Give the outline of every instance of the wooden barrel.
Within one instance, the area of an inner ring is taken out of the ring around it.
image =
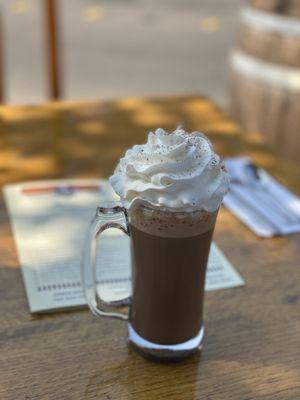
[[[250,0],[250,5],[255,8],[269,12],[274,14],[287,15],[296,17],[300,17],[300,4],[299,0]]]
[[[300,101],[300,0],[283,1],[277,0],[250,0],[248,6],[243,9],[240,16],[241,21],[239,35],[236,48],[232,55],[231,61],[232,79],[231,101],[232,113],[242,126],[248,130],[262,133],[271,144],[282,154],[300,163]]]

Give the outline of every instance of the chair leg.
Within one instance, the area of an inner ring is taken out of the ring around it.
[[[0,11],[0,103],[4,102],[4,57],[3,44],[4,42],[3,37],[3,33],[2,16]]]
[[[49,85],[50,97],[55,100],[61,97],[61,83],[60,68],[59,45],[59,35],[57,11],[57,4],[56,0],[44,0],[45,2],[46,33],[47,41],[46,45],[47,51],[47,64],[49,80]]]

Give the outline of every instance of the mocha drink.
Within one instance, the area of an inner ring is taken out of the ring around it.
[[[181,358],[202,347],[203,337],[203,306],[205,275],[210,246],[218,210],[229,185],[228,175],[219,157],[214,152],[211,143],[203,134],[196,132],[190,134],[181,129],[177,129],[170,134],[161,129],[157,129],[154,134],[150,132],[146,143],[142,145],[135,145],[124,154],[110,180],[115,192],[119,195],[129,220],[119,228],[124,231],[126,225],[131,239],[132,259],[132,294],[128,325],[130,342],[140,351],[148,355],[166,358]],[[122,208],[112,210],[118,214]]]
[[[186,342],[190,339],[196,337],[202,327],[205,274],[211,241],[217,213],[209,213],[200,211],[181,213],[162,212],[140,206],[133,209],[130,213],[130,233],[132,238],[133,300],[131,311],[131,325],[140,336],[151,342],[170,345]]]

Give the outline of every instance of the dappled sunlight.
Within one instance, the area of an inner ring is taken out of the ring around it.
[[[268,168],[272,167],[276,161],[276,159],[273,154],[268,154],[262,150],[260,151],[251,151],[250,149],[249,153],[251,156],[255,164],[259,165],[263,167]]]
[[[172,97],[143,99],[133,98],[102,102],[56,102],[38,107],[3,107],[4,122],[1,128],[1,158],[2,170],[0,170],[1,182],[42,178],[81,176],[107,176],[111,174],[118,160],[128,148],[135,144],[144,142],[147,132],[160,126],[170,131],[180,124],[190,131],[200,130],[206,133],[222,156],[238,155],[245,154],[250,155],[257,164],[272,169],[277,177],[292,176],[289,180],[294,186],[296,181],[289,172],[291,168],[287,162],[276,166],[276,159],[271,150],[266,148],[260,136],[256,133],[247,135],[240,132],[240,128],[212,103],[201,97],[191,96],[170,96]]]
[[[28,179],[28,177],[33,178],[31,179],[46,178],[49,174],[49,170],[53,174],[56,169],[56,163],[53,156],[42,156],[35,155],[30,157],[22,155],[17,152],[11,150],[5,152],[1,151],[0,161],[5,167],[0,169],[0,183],[14,182]]]
[[[134,123],[138,125],[145,126],[151,126],[155,127],[167,125],[174,125],[174,126],[178,123],[178,119],[176,118],[176,114],[170,113],[161,105],[150,99],[148,100],[144,99],[131,98],[127,99],[123,99],[116,102],[119,109],[131,112],[131,116]]]
[[[107,102],[96,100],[87,100],[83,102],[79,101],[69,100],[65,100],[63,101],[56,101],[51,103],[51,109],[56,111],[60,114],[68,115],[72,115],[72,117],[77,118],[97,116],[101,115],[101,113],[106,111],[107,106]]]
[[[218,114],[217,109],[210,101],[205,98],[197,97],[193,97],[195,98],[187,99],[187,100],[183,105],[183,110],[190,116],[195,116],[199,114],[206,114],[208,113],[209,115]]]
[[[132,113],[132,118],[135,123],[142,126],[151,126],[155,127],[169,125],[174,124],[174,129],[179,122],[175,115],[170,114],[161,107],[150,103],[144,105],[142,110],[137,110]]]
[[[116,104],[118,108],[123,110],[128,111],[140,109],[149,102],[145,99],[141,98],[125,98],[116,101]]]
[[[189,120],[191,120],[195,126],[200,126],[199,130],[203,130],[205,134],[205,132],[213,132],[214,134],[231,135],[236,135],[240,132],[240,128],[233,121],[229,119],[227,115],[220,111],[214,104],[209,101],[205,99],[198,98],[194,98],[187,101],[183,104],[182,109],[186,114]]]
[[[25,121],[31,121],[32,119],[36,119],[45,118],[49,116],[49,108],[43,105],[39,106],[28,106],[24,107],[20,106],[16,106],[6,107],[0,106],[0,115],[4,122],[9,122],[14,121],[12,122]]]
[[[29,156],[22,154],[15,150],[9,149],[11,150],[2,150],[0,153],[0,162],[4,164],[7,169],[11,168],[20,169],[25,169],[29,172],[37,170],[50,169],[53,167],[53,160],[51,156],[38,156],[40,155]]]
[[[217,121],[210,123],[210,128],[214,133],[224,135],[228,135],[235,136],[239,134],[240,134],[240,128],[234,123],[230,121],[229,121],[219,120],[221,121]]]
[[[92,135],[90,136],[96,135],[100,135],[98,134],[104,133],[105,129],[105,124],[104,124],[100,121],[83,121],[78,123],[78,129],[81,131],[83,135],[87,136]]]
[[[266,144],[266,140],[260,133],[256,132],[251,132],[246,135],[245,140],[250,142],[252,144],[260,145],[264,145]]]
[[[16,164],[16,163],[22,160],[22,156],[18,153],[18,151],[11,149],[1,149],[0,156],[0,161],[1,165],[5,165],[5,168],[8,168],[13,165],[14,167]]]

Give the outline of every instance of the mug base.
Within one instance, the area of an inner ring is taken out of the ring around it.
[[[203,346],[204,332],[204,327],[203,325],[198,334],[193,338],[185,342],[173,345],[164,345],[153,343],[141,337],[134,329],[131,324],[128,324],[129,341],[132,346],[137,353],[150,360],[158,362],[178,362],[183,360],[197,353],[201,350]]]

